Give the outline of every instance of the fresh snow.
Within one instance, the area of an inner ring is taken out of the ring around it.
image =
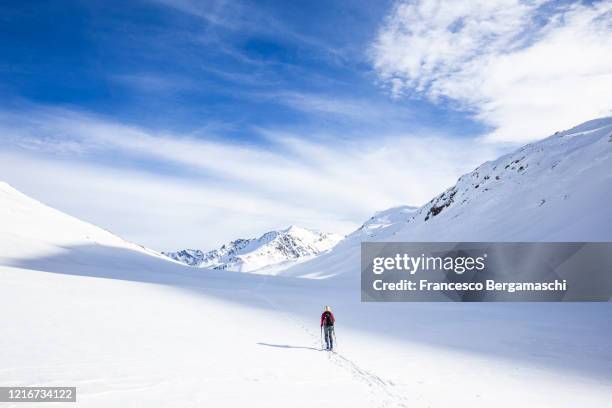
[[[348,274],[347,278],[354,279],[360,270],[359,246],[362,241],[381,241],[450,242],[459,241],[526,242],[534,241],[553,242],[612,241],[612,213],[609,209],[612,198],[612,117],[590,121],[569,130],[557,133],[541,141],[527,145],[494,161],[484,163],[473,171],[460,177],[457,183],[421,207],[399,207],[380,212],[340,243],[330,252],[310,262],[289,268],[280,273],[287,276],[317,278]]]
[[[331,250],[285,270],[280,277],[191,268],[34,201],[5,184],[0,184],[0,339],[0,386],[76,386],[78,390],[76,407],[240,407],[247,406],[284,407],[607,407],[612,397],[611,303],[409,303],[397,304],[359,303],[359,243],[364,240],[447,240],[451,239],[538,240],[612,240],[612,223],[606,205],[610,202],[612,167],[612,119],[604,119],[559,134],[480,167],[430,203],[420,208],[403,207],[380,212]],[[338,353],[320,351],[318,319],[325,304],[332,305],[337,319]],[[29,405],[4,403],[9,408]]]
[[[566,131],[560,132],[539,142],[527,145],[494,161],[485,163],[472,172],[461,177],[455,185],[418,210],[409,224],[395,235],[394,239],[412,241],[416,240],[511,241],[612,241],[612,211],[607,211],[612,198],[612,117],[590,121]]]
[[[6,183],[0,181],[0,216],[2,239],[0,247],[0,262],[7,263],[21,259],[32,259],[36,257],[57,255],[66,252],[67,248],[89,247],[112,248],[118,248],[135,251],[163,259],[167,259],[160,254],[144,247],[124,240],[105,230],[48,207],[39,202],[24,195]]]
[[[167,256],[182,263],[192,266],[240,272],[255,272],[263,274],[274,274],[275,271],[284,269],[295,263],[303,262],[331,249],[342,239],[341,235],[323,232],[293,226],[284,230],[267,232],[258,238],[236,240],[224,245],[218,249],[206,252],[195,249],[187,249],[175,252],[163,252]]]

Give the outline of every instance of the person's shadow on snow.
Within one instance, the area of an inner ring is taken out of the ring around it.
[[[263,346],[279,348],[294,349],[305,349],[317,351],[320,351],[320,349],[312,347],[302,346],[283,345],[277,344],[273,344],[267,343],[259,342],[256,344]]]

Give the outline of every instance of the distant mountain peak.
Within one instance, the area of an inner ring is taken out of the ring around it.
[[[191,266],[205,268],[244,272],[250,272],[266,268],[299,261],[309,259],[333,248],[343,237],[337,234],[322,232],[301,227],[291,225],[285,229],[266,232],[258,238],[242,239],[237,239],[221,246],[217,249],[205,252],[197,249],[186,249],[174,252],[164,252],[165,255],[173,259]]]

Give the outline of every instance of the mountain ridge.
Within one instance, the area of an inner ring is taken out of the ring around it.
[[[269,231],[257,238],[237,239],[221,246],[220,248],[209,251],[204,251],[197,249],[186,249],[173,252],[162,252],[165,256],[193,267],[242,272],[252,272],[270,267],[275,265],[301,261],[320,254],[331,249],[342,239],[341,235],[303,228],[292,225],[285,229]]]
[[[378,212],[356,231],[350,234],[330,252],[308,262],[288,268],[281,275],[321,279],[343,275],[348,278],[359,271],[359,244],[364,241],[450,242],[475,241],[508,242],[516,241],[533,242],[596,241],[603,242],[612,241],[612,212],[604,210],[606,203],[612,203],[612,117],[591,120],[519,148],[494,160],[488,161],[458,178],[457,182],[420,207],[397,207]]]

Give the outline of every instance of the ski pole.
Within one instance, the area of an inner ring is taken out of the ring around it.
[[[335,347],[339,346],[338,345],[338,342],[337,341],[335,328],[334,326],[333,334]]]
[[[322,326],[320,327],[321,333],[321,348],[323,348],[323,331]]]

